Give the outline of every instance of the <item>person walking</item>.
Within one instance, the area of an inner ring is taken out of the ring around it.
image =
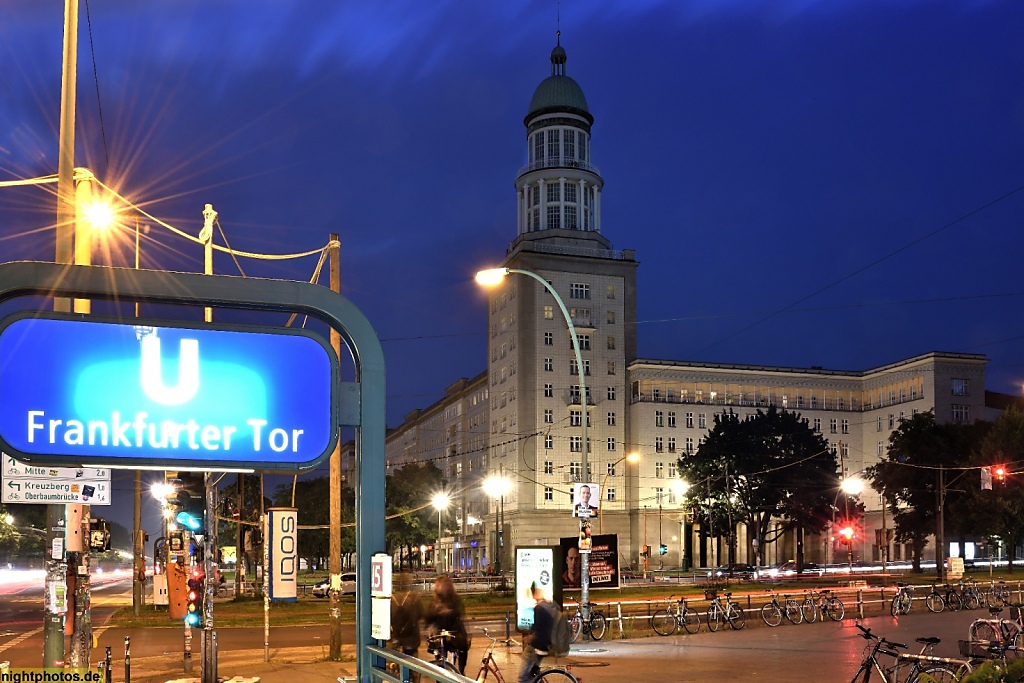
[[[457,656],[457,666],[460,674],[464,674],[470,645],[470,640],[464,622],[464,608],[461,600],[457,594],[452,580],[447,574],[437,578],[434,583],[434,594],[425,616],[425,622],[433,632],[448,631],[454,634],[452,644]]]
[[[395,648],[407,655],[418,657],[418,650],[421,643],[420,622],[422,615],[422,609],[418,591],[414,590],[412,578],[409,574],[402,572],[397,578],[396,585],[397,591],[392,595],[391,608],[391,618],[392,640]],[[415,683],[419,678],[418,674],[413,673],[411,680]]]
[[[535,582],[531,586],[532,597],[535,601],[533,622],[524,639],[523,659],[518,678],[519,683],[530,683],[534,677],[534,671],[539,665],[543,657],[548,654],[548,650],[551,645],[553,628],[557,616],[555,604],[546,599],[543,592]]]

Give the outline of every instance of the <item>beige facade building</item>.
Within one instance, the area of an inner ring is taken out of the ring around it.
[[[592,118],[581,87],[565,73],[566,53],[559,45],[551,52],[552,72],[536,89],[525,121],[528,164],[517,175],[517,232],[500,266],[536,272],[558,292],[574,325],[582,353],[583,367],[577,365],[568,327],[558,303],[537,280],[512,273],[488,295],[488,369],[476,378],[455,382],[437,404],[411,413],[387,437],[388,467],[426,460],[434,461],[447,475],[456,532],[441,539],[439,562],[444,570],[479,570],[496,563],[496,537],[504,537],[503,567],[508,570],[515,545],[557,544],[559,538],[578,534],[578,521],[571,517],[573,482],[586,481],[598,484],[601,510],[594,532],[618,533],[622,567],[638,564],[641,546],[666,544],[669,553],[651,558],[653,566],[712,565],[723,560],[724,538],[715,541],[693,525],[689,510],[701,503],[698,490],[680,491],[675,466],[681,453],[695,450],[719,413],[730,409],[743,416],[772,405],[799,413],[834,446],[848,477],[877,462],[900,419],[932,409],[940,421],[984,418],[985,356],[932,352],[861,372],[636,358],[636,260],[632,250],[617,250],[602,232],[601,207],[602,178],[591,151]],[[828,534],[804,540],[808,561],[831,561],[833,545]],[[789,537],[761,549],[762,564],[794,558],[795,540]],[[481,484],[489,474],[508,478],[512,488],[499,500],[488,497]],[[882,525],[878,495],[867,490],[861,497],[868,510],[865,529]],[[864,533],[854,551],[857,560],[878,558],[873,533]],[[752,541],[738,528],[737,561],[753,560]],[[588,419],[588,472],[582,472],[582,419]],[[892,548],[890,558],[903,557],[901,548]],[[632,452],[640,455],[638,463],[625,459]]]

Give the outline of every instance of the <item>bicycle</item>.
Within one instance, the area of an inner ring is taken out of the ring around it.
[[[842,621],[845,616],[845,607],[841,600],[828,590],[817,591],[811,590],[805,592],[805,597],[801,607],[806,622],[814,623],[820,614],[822,619],[827,618],[836,622]]]
[[[948,608],[951,611],[959,611],[963,606],[961,598],[950,584],[944,584],[944,590],[940,591],[935,584],[932,584],[931,592],[926,596],[925,603],[930,612],[938,613]]]
[[[900,614],[908,614],[912,604],[913,596],[912,598],[913,587],[904,583],[897,583],[898,590],[891,601],[890,612],[894,618]]]
[[[932,656],[929,654],[940,639],[936,638],[918,638],[917,642],[923,644],[919,655],[900,653],[899,650],[909,648],[906,644],[895,642],[874,634],[857,622],[856,626],[861,632],[860,636],[872,643],[865,649],[866,655],[850,683],[867,683],[871,678],[872,672],[876,672],[884,683],[953,683],[962,675],[970,670],[970,664],[966,661]],[[879,654],[896,659],[892,667],[887,667],[878,660]],[[905,678],[901,677],[900,666],[904,663],[910,663],[910,668]]]
[[[456,653],[455,648],[449,649],[449,645],[454,644],[455,633],[446,630],[442,630],[436,634],[429,635],[427,639],[428,645],[427,649],[429,653],[434,654],[434,658],[431,663],[438,667],[452,672],[459,673],[458,667],[455,661]]]
[[[724,592],[725,602],[724,604],[716,591],[705,591],[705,596],[710,602],[707,612],[707,619],[709,630],[717,631],[724,620],[733,630],[742,630],[745,626],[745,619],[743,611],[736,602],[731,600],[732,592]]]
[[[491,673],[498,683],[506,683],[493,655],[494,647],[499,643],[507,646],[519,644],[511,639],[501,639],[491,636],[488,628],[481,628],[482,633],[491,641],[482,659],[481,664],[475,679],[479,683],[483,683]],[[578,679],[569,671],[568,667],[554,667],[543,669],[537,664],[532,671],[534,676],[533,683],[579,683]]]
[[[680,597],[677,602],[674,595],[667,600],[667,607],[657,611],[652,615],[651,622],[653,630],[660,635],[665,636],[673,635],[681,626],[688,633],[694,634],[700,631],[700,620],[697,611],[689,609],[685,597]]]
[[[780,604],[777,594],[774,589],[769,589],[765,592],[771,594],[772,600],[761,608],[761,615],[764,622],[771,627],[777,627],[782,623],[783,615],[792,624],[796,625],[804,622],[804,615],[799,603],[787,595],[783,595],[784,603]]]
[[[578,603],[574,614],[569,621],[572,633],[572,643],[576,643],[582,635],[584,639],[601,640],[606,630],[606,620],[602,612],[590,604],[589,615],[587,619],[583,619],[582,609],[582,605]]]
[[[974,580],[968,579],[959,581],[959,587],[961,600],[963,607],[969,610],[978,609],[981,605],[982,599],[978,590],[977,584]]]
[[[1001,644],[1008,644],[1020,649],[1024,649],[1024,637],[1022,633],[1024,626],[1019,606],[1013,605],[1011,611],[1012,620],[1003,619],[999,617],[1002,611],[1002,607],[989,607],[990,619],[977,619],[972,622],[969,628],[968,635],[969,641],[976,641],[991,642]]]
[[[985,592],[985,599],[988,607],[998,607],[1010,604],[1010,588],[1006,585],[1005,581],[996,582],[992,580],[989,587]]]

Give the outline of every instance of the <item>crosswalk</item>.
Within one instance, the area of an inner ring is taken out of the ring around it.
[[[40,627],[33,630],[25,632],[0,646],[0,654],[20,644],[26,640],[42,632],[44,628]]]

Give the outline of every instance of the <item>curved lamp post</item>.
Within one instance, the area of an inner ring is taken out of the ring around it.
[[[572,319],[561,297],[549,282],[536,273],[527,270],[502,267],[477,272],[475,279],[477,283],[485,287],[497,286],[508,274],[521,274],[532,278],[540,283],[553,297],[563,315],[568,327],[575,356],[579,381],[581,406],[583,407],[581,425],[581,478],[586,478],[588,471],[588,436],[589,402],[586,388],[584,368],[578,336]],[[589,553],[581,553],[581,609],[584,620],[589,617]]]

